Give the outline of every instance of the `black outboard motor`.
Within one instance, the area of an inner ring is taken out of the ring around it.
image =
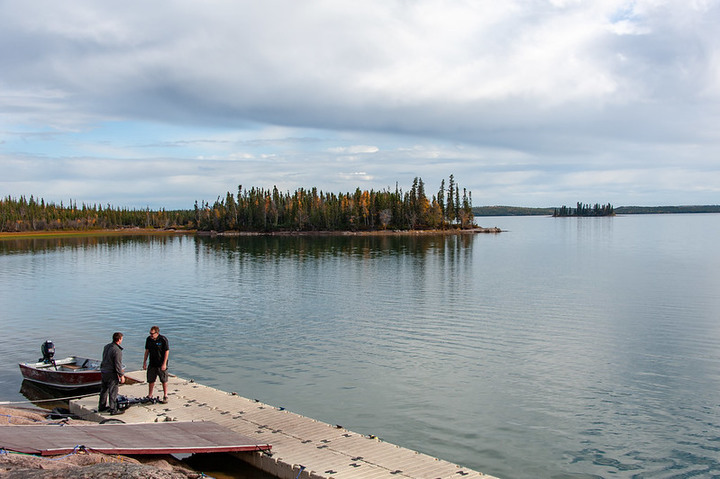
[[[41,350],[43,357],[39,360],[47,364],[55,364],[53,359],[55,352],[53,341],[48,340],[41,345]]]

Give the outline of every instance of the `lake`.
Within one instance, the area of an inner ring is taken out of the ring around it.
[[[22,401],[18,363],[37,359],[45,339],[55,341],[56,357],[77,354],[98,357],[115,330],[124,332],[124,361],[129,369],[140,369],[148,328],[156,323],[171,342],[171,373],[366,434],[503,478],[554,478],[629,477],[677,478],[720,477],[720,214],[634,215],[600,218],[497,217],[476,219],[480,225],[507,230],[498,235],[354,237],[105,237],[0,241],[0,401]]]

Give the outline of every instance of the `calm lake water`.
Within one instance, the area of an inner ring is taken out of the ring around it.
[[[157,323],[170,340],[172,373],[395,443],[503,478],[678,477],[720,477],[720,215],[647,215],[600,218],[495,217],[477,219],[484,226],[500,226],[503,234],[454,237],[245,237],[230,239],[183,237],[146,237],[0,241],[0,401],[21,401],[18,362],[38,359],[42,341],[53,339],[59,357],[72,354],[98,356],[114,330],[125,332],[125,362],[129,369],[140,369],[144,342],[149,326]]]

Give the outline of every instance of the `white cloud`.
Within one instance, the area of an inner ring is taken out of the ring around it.
[[[376,153],[379,151],[379,148],[375,146],[363,145],[351,145],[353,146],[332,147],[327,150],[332,153],[336,153],[341,154],[345,153],[350,154]]]

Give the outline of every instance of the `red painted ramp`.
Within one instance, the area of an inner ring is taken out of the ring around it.
[[[259,444],[247,437],[212,422],[163,422],[157,423],[86,425],[24,425],[0,427],[0,448],[11,451],[33,454],[48,455],[66,454],[81,446],[89,450],[110,454],[163,454],[186,453],[231,452],[270,450],[272,446]]]

